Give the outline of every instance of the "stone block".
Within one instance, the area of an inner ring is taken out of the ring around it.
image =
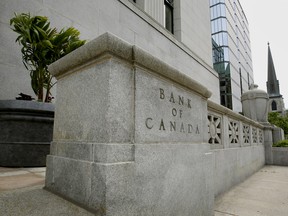
[[[54,192],[81,204],[85,204],[88,200],[91,193],[91,175],[92,169],[91,162],[83,161],[61,157],[55,156],[48,156],[46,177],[45,188],[53,192]],[[100,173],[97,174],[100,175]]]
[[[276,143],[282,140],[284,140],[284,133],[283,129],[278,127],[274,127],[272,133],[273,139],[273,143]]]
[[[225,192],[235,185],[241,182],[265,165],[265,150],[263,145],[259,145],[257,146],[241,147],[233,148],[218,150],[213,150],[214,158],[214,179],[215,183],[214,187],[215,193],[215,197]]]
[[[54,140],[61,140],[63,139],[79,141],[85,140],[99,143],[124,142],[122,143],[130,142],[133,135],[131,131],[133,124],[131,113],[133,108],[132,99],[133,101],[133,77],[132,68],[126,65],[117,61],[107,59],[99,64],[94,68],[85,68],[76,74],[71,74],[58,82],[57,95],[57,106],[56,121],[54,129]],[[83,109],[84,103],[90,109]],[[67,106],[67,104],[75,104],[72,106]]]
[[[284,166],[288,166],[288,151],[287,147],[273,147],[272,150],[273,161],[273,165]]]
[[[211,173],[211,162],[205,152],[209,151],[209,146],[204,144],[199,144],[167,143],[161,144],[135,144],[135,150],[136,178],[137,212],[141,215],[157,215],[161,216],[170,215],[213,215],[212,211],[214,196],[213,190],[209,191],[213,186],[211,178],[207,178]]]
[[[118,215],[132,216],[136,215],[151,216],[181,215],[186,216],[213,215],[213,200],[212,157],[210,147],[207,143],[207,98],[212,94],[205,87],[136,46],[131,45],[109,33],[105,34],[81,47],[48,67],[58,80],[57,101],[52,152],[48,159],[46,188],[83,205],[99,215],[113,216]]]
[[[136,69],[135,80],[136,80],[135,113],[135,133],[135,141],[140,143],[145,142],[186,142],[201,143],[203,140],[203,135],[207,133],[207,125],[202,123],[206,123],[207,115],[207,110],[201,96],[193,94],[189,91],[180,89],[177,85],[164,80],[160,80],[156,77],[140,69]]]
[[[51,139],[52,141],[53,129],[54,105],[52,104],[43,103],[32,101],[10,100],[0,100],[0,145],[1,149],[0,156],[0,166],[18,166],[22,167],[27,166],[45,166],[46,161],[45,158],[49,153]]]

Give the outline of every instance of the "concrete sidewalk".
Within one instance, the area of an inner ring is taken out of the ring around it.
[[[45,179],[45,173],[46,169],[45,167],[35,168],[8,168],[0,167],[0,193],[4,191],[7,191],[16,189],[21,188],[38,185],[44,185]]]
[[[69,216],[88,215],[93,215],[93,214],[68,201],[45,190],[43,190],[45,178],[45,168],[4,168],[0,167],[0,216],[36,216],[65,215]],[[270,166],[266,166],[242,183],[236,186],[226,193],[219,197],[215,201],[215,216],[288,216],[288,167]]]
[[[47,191],[43,189],[45,181],[45,168],[6,168],[0,167],[0,216],[57,216],[61,215],[74,216],[90,216],[95,215],[66,200]]]
[[[288,216],[288,167],[274,166],[266,166],[253,175],[242,183],[236,186],[226,193],[219,197],[215,201],[215,216]]]

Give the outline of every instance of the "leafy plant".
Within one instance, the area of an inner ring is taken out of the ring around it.
[[[270,112],[268,115],[268,121],[272,124],[276,125],[276,126],[281,128],[285,131],[284,132],[286,138],[288,134],[288,118],[287,114],[286,116],[281,116],[279,113],[275,112]]]
[[[288,147],[288,140],[282,140],[278,142],[274,144],[273,143],[273,147]]]
[[[16,40],[22,47],[21,51],[22,53],[22,60],[26,69],[30,71],[31,85],[34,92],[37,96],[39,101],[50,102],[51,94],[50,90],[55,84],[52,80],[53,76],[48,72],[48,65],[81,46],[87,41],[79,39],[80,32],[76,29],[72,27],[65,30],[63,29],[59,32],[57,32],[56,28],[50,28],[50,23],[47,17],[41,16],[31,16],[30,13],[22,13],[18,15],[15,12],[15,16],[10,20],[10,24],[14,27],[12,30],[19,34]],[[46,89],[46,93],[44,98],[44,89]]]

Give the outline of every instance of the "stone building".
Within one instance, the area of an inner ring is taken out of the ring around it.
[[[285,108],[283,98],[281,94],[280,95],[279,81],[277,80],[276,73],[272,56],[269,42],[268,44],[268,67],[267,73],[268,71],[267,82],[267,92],[269,96],[269,100],[268,105],[269,109],[267,110],[270,112],[278,112],[284,115],[286,111],[285,112]]]
[[[20,50],[21,48],[15,41],[17,35],[10,29],[9,21],[14,15],[14,13],[29,12],[33,15],[38,15],[47,16],[51,22],[51,26],[55,26],[58,29],[65,27],[73,26],[81,32],[80,38],[89,41],[106,32],[109,32],[130,43],[138,46],[153,55],[162,60],[175,69],[183,71],[185,75],[192,78],[208,87],[211,92],[213,92],[212,100],[217,103],[220,101],[218,73],[213,69],[209,1],[195,0],[119,0],[90,0],[80,3],[76,0],[51,1],[35,0],[24,1],[18,0],[2,0],[0,10],[0,29],[1,33],[0,38],[1,43],[0,46],[0,69],[1,73],[0,82],[0,99],[14,99],[21,92],[31,95],[34,95],[30,85],[30,79],[29,75],[22,63]]]

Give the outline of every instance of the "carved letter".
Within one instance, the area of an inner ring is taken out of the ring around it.
[[[148,129],[152,129],[153,127],[153,125],[149,125],[148,122],[148,121],[152,121],[154,119],[150,118],[147,118],[145,122],[146,126]]]
[[[179,105],[183,105],[184,103],[184,97],[178,96],[179,98]]]
[[[192,133],[193,127],[191,124],[188,124],[188,133]]]
[[[196,134],[200,134],[199,128],[197,124],[196,130]]]
[[[165,99],[165,96],[164,91],[161,87],[159,90],[160,90],[160,99]]]
[[[172,115],[175,117],[177,115],[177,111],[174,107],[172,110]]]
[[[191,108],[191,103],[190,105],[191,100],[189,99],[187,100],[188,104],[188,108]]]
[[[171,95],[169,100],[171,103],[175,103],[173,92],[171,92]]]
[[[183,121],[181,124],[180,132],[181,132],[185,133]]]
[[[159,130],[165,130],[165,125],[164,127],[163,119],[161,119],[160,127]]]
[[[176,122],[175,121],[173,122],[170,121],[170,131],[176,131]]]
[[[182,116],[182,110],[179,110],[179,115],[181,119]]]

